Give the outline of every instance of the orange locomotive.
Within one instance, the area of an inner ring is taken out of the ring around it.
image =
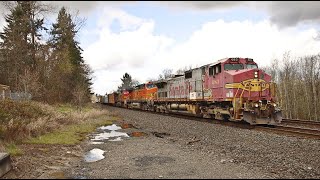
[[[142,84],[139,85],[132,89],[124,90],[123,91],[120,96],[121,106],[129,108],[137,108],[145,110],[149,109],[148,105],[154,98],[156,94],[158,89],[153,83],[149,82],[148,83]]]

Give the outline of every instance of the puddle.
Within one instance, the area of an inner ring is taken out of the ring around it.
[[[114,124],[107,126],[103,126],[98,129],[104,130],[108,130],[113,131],[117,130],[122,129],[122,128]]]
[[[117,137],[117,138],[109,140],[110,141],[122,141],[121,137]]]
[[[95,148],[93,149],[86,154],[84,158],[86,162],[95,162],[101,160],[105,158],[103,155],[105,151],[104,151],[100,149]]]
[[[143,132],[133,132],[129,135],[132,137],[137,137],[146,136],[147,134]]]
[[[111,124],[113,125],[99,127],[98,130],[100,130],[101,133],[96,133],[91,135],[92,138],[89,140],[91,140],[90,144],[103,144],[106,140],[111,141],[120,141],[124,140],[120,137],[131,137],[126,133],[115,131],[117,130],[123,129],[115,124]],[[102,133],[101,131],[102,129]]]
[[[114,131],[110,131],[112,132],[105,132],[97,134],[93,139],[90,140],[92,141],[96,141],[107,140],[114,137],[128,137],[130,136],[126,133]]]
[[[94,142],[90,142],[90,144],[103,144],[105,142],[97,141],[92,141]]]
[[[122,123],[121,126],[122,129],[134,128],[135,127],[131,124],[127,123]]]

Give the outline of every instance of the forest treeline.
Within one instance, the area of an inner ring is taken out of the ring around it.
[[[270,66],[263,68],[273,77],[273,81],[277,83],[277,99],[283,111],[283,116],[287,118],[300,119],[316,120],[320,120],[320,54],[309,55],[302,57],[292,57],[289,52],[285,52],[282,59],[274,59]]]
[[[14,1],[12,2],[2,2],[9,11],[5,16],[6,25],[0,35],[0,84],[10,85],[11,91],[28,93],[32,94],[34,100],[50,103],[60,103],[69,102],[80,103],[88,101],[90,96],[91,74],[92,73],[88,65],[84,63],[82,55],[82,50],[76,38],[76,36],[81,26],[81,21],[77,21],[77,16],[70,13],[63,7],[59,10],[55,22],[51,24],[45,24],[47,16],[52,15],[52,6],[43,4],[41,1]]]

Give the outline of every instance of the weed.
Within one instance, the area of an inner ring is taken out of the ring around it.
[[[7,144],[5,147],[6,151],[12,156],[19,156],[23,154],[22,150],[18,148],[15,144],[11,143],[12,144]]]

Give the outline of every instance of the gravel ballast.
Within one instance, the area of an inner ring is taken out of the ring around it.
[[[201,122],[161,115],[107,106],[105,108],[119,115],[126,122],[130,123],[147,133],[151,135],[155,132],[160,133],[164,133],[165,135],[157,138],[173,143],[185,152],[195,152],[209,161],[211,158],[216,159],[222,164],[227,163],[241,166],[256,172],[260,172],[264,175],[258,176],[261,178],[320,178],[320,140],[305,139],[257,131]]]

